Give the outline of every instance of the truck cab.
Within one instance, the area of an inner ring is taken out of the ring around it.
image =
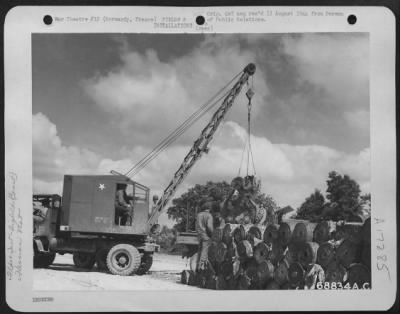
[[[64,175],[63,198],[53,204],[62,204],[50,207],[42,229],[38,229],[39,234],[34,236],[34,262],[34,266],[41,267],[49,266],[54,260],[55,254],[73,254],[74,263],[77,267],[91,269],[96,263],[99,270],[108,270],[112,273],[118,275],[144,274],[150,269],[154,252],[159,250],[159,246],[149,237],[149,189],[142,185],[123,176],[109,175]],[[122,195],[126,203],[122,215],[119,200]]]
[[[63,197],[62,214],[60,224],[61,231],[85,234],[109,234],[146,235],[147,231],[147,224],[149,213],[149,189],[146,187],[134,181],[127,181],[125,178],[111,175],[87,176],[67,175],[64,178]],[[130,206],[125,209],[126,216],[131,218],[125,220],[117,203],[118,190],[125,185],[124,193]]]

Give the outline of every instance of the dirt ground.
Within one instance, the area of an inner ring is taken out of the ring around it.
[[[153,266],[147,274],[140,276],[135,275],[126,277],[113,275],[104,271],[98,271],[95,266],[91,271],[80,269],[74,266],[71,254],[57,255],[53,265],[46,269],[34,269],[33,278],[33,285],[34,290],[114,290],[196,290],[200,288],[185,285],[180,283],[180,275],[183,269],[189,269],[189,261],[179,256],[159,253],[155,253],[154,257]]]

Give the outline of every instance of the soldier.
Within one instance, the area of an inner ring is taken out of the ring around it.
[[[208,259],[208,249],[211,242],[211,238],[213,230],[213,217],[210,212],[213,206],[213,202],[207,199],[201,207],[201,212],[197,215],[196,220],[196,230],[198,234],[199,244],[198,258],[199,258],[197,265],[197,270],[202,270],[206,267]]]
[[[115,223],[118,224],[119,222],[119,218],[121,218],[120,224],[123,225],[127,225],[129,220],[130,224],[132,224],[132,211],[133,207],[128,196],[126,192],[127,184],[117,184],[117,189],[115,202],[116,214],[116,219]]]

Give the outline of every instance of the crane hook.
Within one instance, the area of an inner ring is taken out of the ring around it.
[[[251,102],[251,100],[255,93],[254,92],[252,88],[249,88],[246,93],[247,99],[248,97],[249,102]]]

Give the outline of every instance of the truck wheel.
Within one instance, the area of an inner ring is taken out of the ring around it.
[[[92,254],[88,253],[84,253],[80,252],[81,253],[74,253],[73,256],[73,261],[76,267],[80,268],[91,269],[93,266],[95,262],[95,256]]]
[[[143,275],[149,271],[152,265],[153,261],[153,254],[144,254],[141,259],[141,264],[139,268],[136,273],[138,275]]]
[[[43,253],[35,252],[34,259],[34,268],[45,268],[51,265],[54,261],[56,254],[54,253]]]
[[[109,251],[109,249],[104,248],[99,250],[96,253],[96,258],[97,268],[100,270],[107,270],[107,255]]]
[[[127,244],[118,244],[111,248],[107,256],[107,266],[109,270],[112,274],[124,276],[128,276],[134,273],[139,269],[141,262],[141,257],[139,252],[134,246]]]

